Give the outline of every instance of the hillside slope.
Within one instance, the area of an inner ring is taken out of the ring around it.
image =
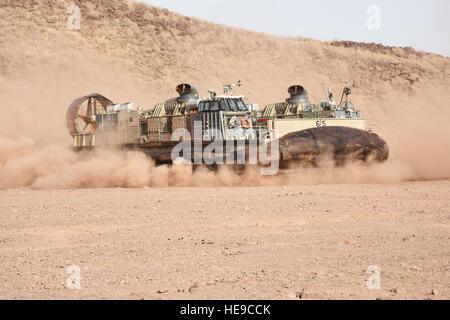
[[[393,161],[402,164],[410,173],[409,178],[441,178],[450,176],[450,128],[447,123],[450,118],[450,60],[443,56],[416,51],[410,48],[397,48],[349,42],[336,42],[330,43],[304,38],[285,38],[217,25],[172,13],[167,10],[125,0],[75,1],[81,9],[81,30],[69,30],[66,25],[69,15],[66,10],[73,0],[1,0],[0,5],[0,95],[4,113],[0,119],[0,173],[4,187],[32,185],[37,177],[45,176],[51,169],[33,168],[34,152],[49,146],[68,146],[71,140],[64,126],[66,108],[74,97],[93,92],[99,92],[118,102],[132,101],[148,106],[174,95],[174,85],[183,82],[193,83],[205,97],[209,88],[220,89],[222,84],[242,80],[244,85],[242,93],[252,101],[262,105],[283,100],[289,85],[299,83],[309,89],[313,100],[323,99],[322,84],[331,85],[337,95],[346,80],[355,84],[353,100],[376,129],[389,143]],[[17,175],[10,172],[22,170],[18,163],[25,162],[33,177],[17,184]]]

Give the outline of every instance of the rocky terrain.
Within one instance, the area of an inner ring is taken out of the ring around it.
[[[450,299],[449,260],[449,193],[450,181],[375,185],[320,185],[244,188],[187,188],[93,189],[42,191],[22,190],[0,191],[0,297],[30,299],[110,299],[426,299]],[[80,267],[80,290],[69,290],[65,287],[68,277],[67,268],[73,265]],[[370,265],[380,268],[381,289],[369,290],[366,282],[372,274],[366,272]]]

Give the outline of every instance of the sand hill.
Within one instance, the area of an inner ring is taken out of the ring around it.
[[[222,84],[243,80],[243,93],[251,101],[262,105],[283,100],[287,95],[286,88],[292,84],[301,84],[308,88],[315,102],[323,98],[322,84],[331,85],[337,97],[345,81],[355,84],[352,98],[378,133],[387,140],[391,149],[391,162],[402,168],[402,179],[428,178],[446,178],[450,176],[450,127],[447,123],[450,119],[450,58],[409,49],[342,41],[332,43],[298,37],[286,38],[223,26],[179,15],[166,10],[131,1],[117,0],[75,1],[81,9],[81,30],[67,29],[68,8],[74,1],[65,0],[1,0],[0,5],[0,98],[3,106],[0,121],[0,187],[30,186],[43,177],[60,175],[59,168],[66,163],[80,166],[80,160],[65,149],[72,142],[65,127],[65,114],[67,106],[75,97],[97,91],[117,102],[134,101],[150,108],[154,103],[175,95],[174,88],[178,83],[187,82],[196,86],[205,97],[209,88],[220,89]],[[69,187],[90,186],[90,183],[69,183]],[[67,171],[82,170],[71,166]],[[55,154],[65,155],[55,161]]]

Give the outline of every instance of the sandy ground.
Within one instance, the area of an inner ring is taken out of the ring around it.
[[[380,299],[448,299],[450,295],[449,260],[450,256],[450,181],[414,182],[391,185],[331,185],[241,188],[104,189],[52,191],[16,190],[0,191],[0,298],[57,299],[117,298],[122,299]],[[77,264],[81,271],[81,290],[69,290],[64,286],[68,276],[66,267]],[[381,290],[368,290],[366,270],[371,264],[381,268]]]

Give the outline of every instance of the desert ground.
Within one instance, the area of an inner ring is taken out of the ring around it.
[[[0,298],[5,299],[318,299],[448,299],[450,295],[449,261],[450,257],[450,180],[421,182],[406,182],[391,184],[336,184],[268,187],[164,188],[49,190],[18,189],[0,191]],[[81,273],[81,289],[66,289],[67,267],[77,265]],[[365,271],[373,264],[381,269],[381,289],[368,290],[366,282],[370,275]]]

